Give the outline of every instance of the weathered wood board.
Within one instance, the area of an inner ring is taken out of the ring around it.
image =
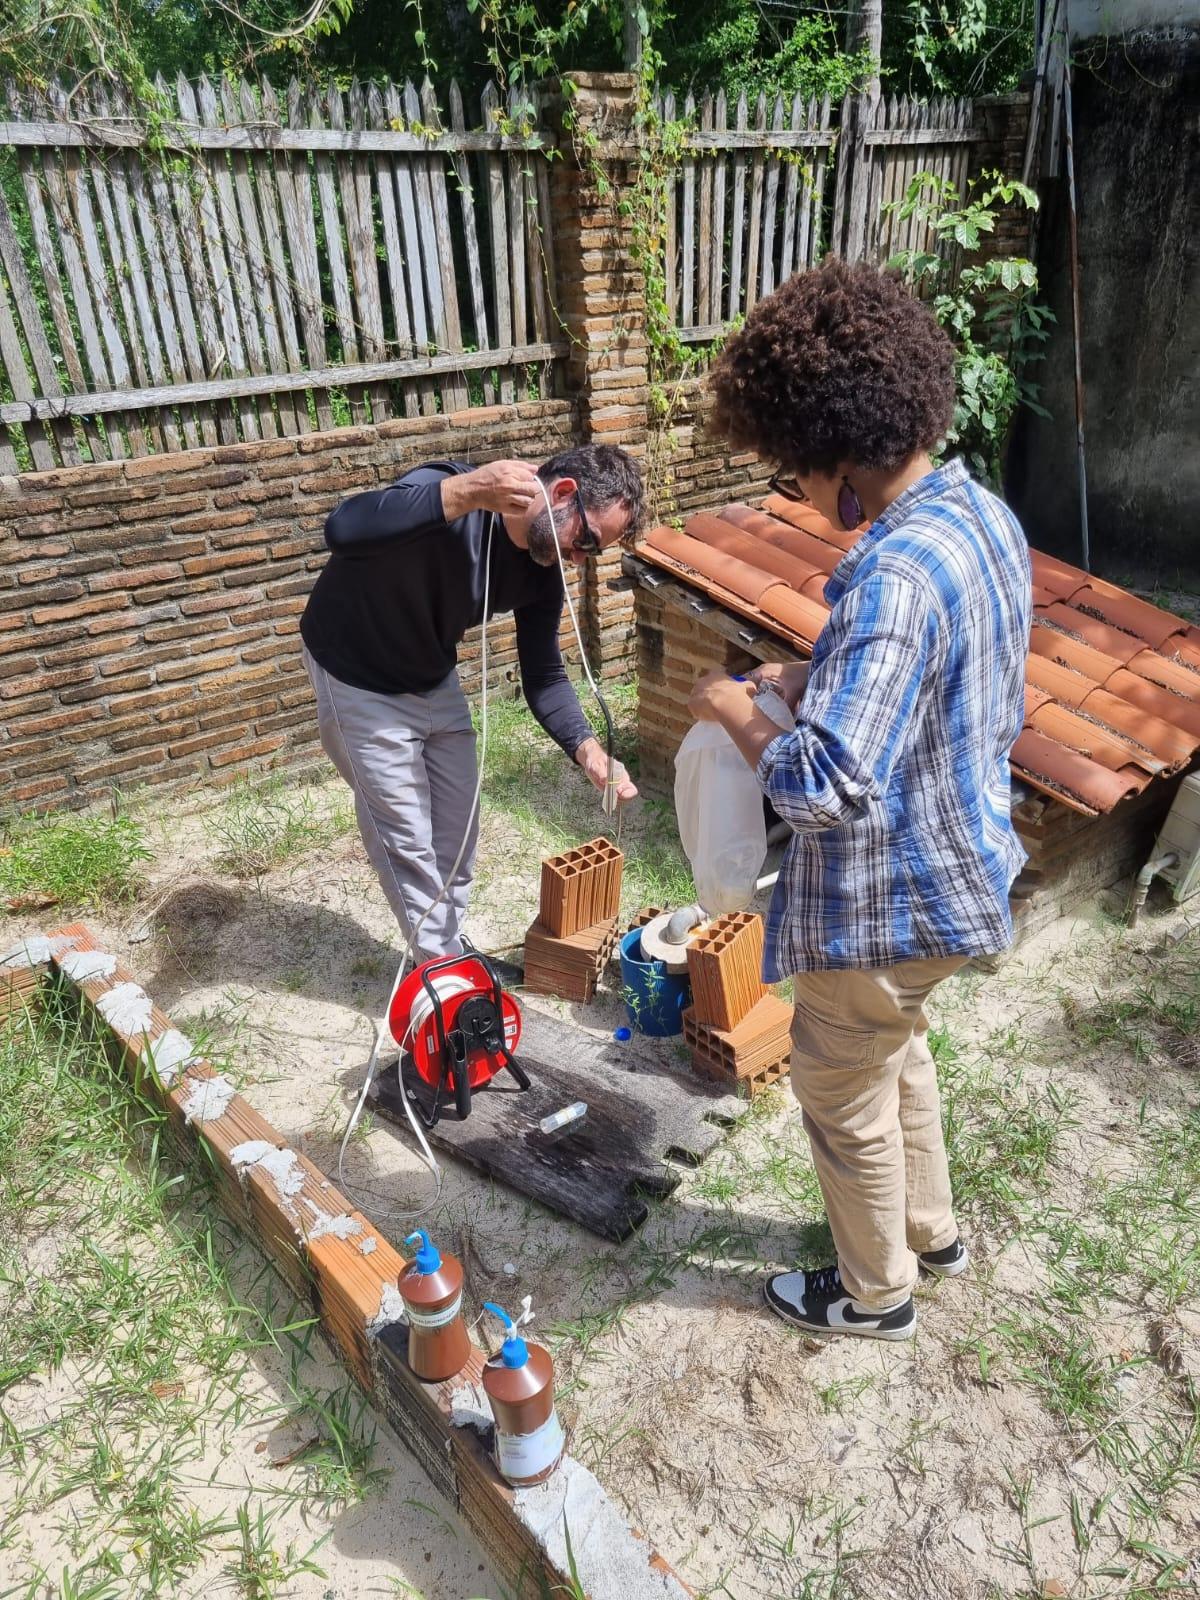
[[[474,1097],[468,1121],[459,1122],[452,1106],[429,1135],[431,1142],[600,1235],[618,1242],[630,1235],[648,1216],[647,1198],[670,1195],[682,1176],[667,1160],[697,1163],[714,1148],[745,1105],[727,1091],[696,1078],[676,1055],[677,1040],[635,1036],[628,1044],[591,1036],[573,1024],[526,1008],[518,1058],[533,1081],[529,1091],[521,1091],[509,1073],[502,1073]],[[377,1079],[373,1108],[382,1116],[408,1127],[395,1065]],[[589,1106],[585,1120],[555,1135],[541,1134],[539,1120],[579,1099]],[[418,1082],[417,1091],[428,1105],[428,1087]]]

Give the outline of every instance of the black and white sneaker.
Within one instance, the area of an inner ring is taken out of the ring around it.
[[[915,1308],[911,1297],[900,1305],[882,1312],[874,1311],[856,1301],[843,1286],[837,1266],[831,1266],[810,1272],[796,1271],[775,1274],[764,1282],[764,1296],[769,1306],[785,1320],[814,1335],[848,1334],[884,1340],[902,1340],[914,1336],[916,1324]]]
[[[956,1238],[951,1244],[937,1251],[918,1253],[918,1260],[921,1268],[930,1274],[940,1277],[955,1277],[966,1271],[969,1264],[969,1252],[961,1238]]]

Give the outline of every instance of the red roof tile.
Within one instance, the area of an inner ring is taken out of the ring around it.
[[[723,508],[720,518],[733,523],[744,531],[769,544],[780,548],[827,574],[831,573],[845,552],[839,547],[808,532],[785,523],[778,518],[739,503],[735,503]]]
[[[1085,812],[1105,811],[1146,786],[1156,773],[1180,769],[1200,750],[1200,628],[1063,562],[1036,551],[1032,553],[1036,615],[1027,667],[1026,726],[1012,753],[1013,768],[1028,783]],[[810,651],[829,613],[822,596],[828,575],[859,535],[832,528],[810,505],[771,495],[760,512],[740,503],[690,519],[684,532],[656,528],[638,547],[643,557],[802,648]]]
[[[792,501],[781,495],[770,495],[764,501],[763,510],[796,528],[807,532],[845,552],[853,547],[863,529],[850,530],[836,529],[811,506],[805,503]]]

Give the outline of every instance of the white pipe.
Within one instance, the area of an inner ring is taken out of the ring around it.
[[[1152,881],[1160,872],[1178,865],[1178,854],[1170,851],[1149,859],[1138,874],[1130,899],[1127,912],[1127,926],[1131,928],[1137,926],[1141,911],[1146,901]]]

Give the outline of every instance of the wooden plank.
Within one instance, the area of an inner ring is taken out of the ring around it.
[[[3,276],[0,276],[0,361],[17,401],[31,402],[37,397],[29,375],[16,326],[10,306],[9,291]],[[40,422],[35,420],[23,421],[25,441],[36,469],[45,470],[58,465],[58,459]]]
[[[197,152],[185,177],[173,171],[172,186],[184,240],[193,299],[198,308],[205,347],[205,369],[211,374],[225,366],[238,377],[249,372],[232,282],[232,270],[226,256],[215,191],[215,179],[206,156]],[[252,442],[261,437],[256,407],[245,397],[236,412],[242,438]],[[184,115],[195,115],[196,99],[191,86],[181,74],[176,81],[176,95]]]
[[[696,240],[695,205],[696,189],[695,174],[696,162],[693,156],[685,154],[682,160],[683,173],[682,190],[682,246],[680,312],[680,328],[690,328],[694,323],[695,244]],[[689,92],[684,105],[684,119],[691,124],[695,118],[695,97]]]
[[[340,342],[342,362],[349,366],[360,362],[343,241],[343,229],[330,154],[317,150],[314,159],[334,307],[334,318]],[[356,386],[348,395],[352,418],[357,424],[368,420],[362,387]],[[310,90],[308,97],[309,127],[319,128],[323,122],[319,99],[315,90]],[[330,96],[338,95],[336,86],[330,85]]]
[[[761,280],[761,293],[764,297],[772,292],[775,286],[774,254],[780,171],[780,157],[772,155],[767,158],[764,205]],[[781,130],[784,118],[784,107],[782,96],[777,94],[771,114],[771,125],[774,130]]]
[[[816,157],[811,166],[806,166],[801,173],[798,187],[793,266],[793,271],[804,271],[810,264],[810,251],[813,245],[812,234],[816,172]],[[815,98],[810,98],[802,113],[803,118],[810,124],[815,124],[820,118]]]
[[[489,334],[482,268],[476,223],[476,200],[468,157],[462,152],[451,157],[459,192],[474,325],[474,342],[479,350],[489,349]],[[465,115],[461,92],[457,81],[451,81],[449,94],[451,128],[458,133],[465,131]],[[483,387],[484,404],[491,406],[495,399],[495,390],[490,374],[485,376]],[[548,197],[540,220],[544,222],[549,217]],[[538,174],[544,179],[543,171]]]
[[[550,190],[550,162],[546,156],[535,152],[527,158],[533,165],[536,181],[537,226],[540,245],[541,270],[544,277],[548,311],[547,338],[565,331],[565,323],[559,306],[552,202]],[[544,396],[551,392],[551,375],[548,368],[543,368],[539,376],[539,392]]]
[[[761,236],[764,178],[764,157],[756,153],[750,161],[750,180],[749,239],[746,273],[746,311],[750,311],[759,298]],[[758,131],[765,131],[767,115],[766,96],[760,93],[756,104],[755,126]]]
[[[412,191],[416,212],[416,238],[419,249],[417,257],[423,279],[428,312],[430,344],[442,354],[448,345],[445,297],[429,159],[417,155],[408,162],[411,173]],[[411,123],[419,123],[422,118],[420,99],[411,81],[406,80],[402,93],[405,118]],[[447,381],[439,385],[443,412],[454,409],[458,393],[457,385]],[[524,237],[522,217],[519,225],[521,232],[520,242],[523,261]]]
[[[43,153],[43,177],[73,299],[75,318],[81,333],[95,388],[116,387],[115,371],[111,370],[114,344],[119,368],[126,371],[121,340],[107,299],[91,211],[86,192],[81,197],[88,228],[80,222],[74,208],[81,181],[78,152],[65,152],[61,165],[50,151]],[[106,431],[109,453],[115,457],[126,454],[122,433],[130,420],[122,415]],[[58,87],[54,92],[57,105],[63,104],[63,91]],[[103,300],[93,301],[93,292]]]
[[[95,223],[77,150],[66,150],[61,171],[50,153],[46,153],[44,172],[73,295],[76,313],[96,388],[129,387],[129,372],[121,335],[110,300],[96,234]],[[135,454],[145,453],[147,440],[136,416],[116,414],[107,435],[110,453],[115,457],[125,455],[125,433]]]
[[[59,269],[58,256],[44,203],[42,189],[33,155],[27,147],[16,153],[34,243],[48,303],[68,381],[77,392],[84,392],[90,387],[76,343],[74,330]],[[84,436],[92,461],[108,460],[109,451],[103,430],[86,417],[82,422]],[[14,114],[23,114],[24,106],[16,88],[10,83],[7,94],[8,103]],[[43,384],[43,394],[50,394],[49,390]]]
[[[458,303],[458,292],[446,181],[446,155],[439,151],[425,159],[433,217],[442,311],[439,345],[443,351],[461,351],[463,343]],[[426,77],[421,86],[419,104],[422,123],[432,128],[441,129],[440,114],[432,84]],[[443,386],[444,403],[448,394],[451,409],[460,409],[468,405],[469,397],[466,385],[461,379],[456,379]],[[546,322],[544,299],[540,304],[541,317],[540,326],[535,322],[534,343],[544,340]],[[525,156],[519,156],[523,170],[527,164]]]
[[[489,153],[486,157],[486,169],[496,336],[497,346],[513,343],[512,314],[508,257],[504,170],[500,156]],[[494,125],[499,109],[499,95],[494,83],[488,82],[481,93],[481,113],[485,128]],[[511,373],[501,370],[499,377],[500,398],[503,404],[512,404],[516,391]]]
[[[473,1098],[470,1119],[460,1123],[452,1109],[429,1134],[432,1143],[607,1239],[626,1239],[648,1216],[647,1196],[668,1196],[679,1184],[681,1173],[666,1164],[669,1155],[695,1164],[720,1143],[724,1129],[745,1107],[719,1089],[677,1070],[672,1043],[636,1034],[627,1044],[592,1037],[571,1023],[526,1007],[518,1059],[533,1081],[525,1092],[504,1072]],[[549,1138],[539,1131],[538,1120],[579,1099],[588,1104],[587,1116],[574,1130]],[[376,1111],[408,1126],[394,1067],[377,1079]],[[412,1085],[424,1103],[427,1086]]]
[[[686,136],[686,145],[698,153],[707,150],[746,151],[764,151],[782,149],[808,149],[830,146],[831,137],[818,130],[802,128],[794,132],[786,128],[776,130],[765,126],[763,129],[727,130],[723,133],[697,131]]]
[[[297,335],[296,315],[280,217],[276,162],[281,158],[265,153],[254,166],[255,186],[269,266],[273,320],[277,324],[282,347],[281,359],[289,371],[300,371],[302,364]],[[280,397],[281,412],[298,433],[306,433],[310,428],[307,397],[301,393],[293,404]],[[250,83],[242,78],[238,92],[240,115],[247,122],[259,115]],[[266,81],[261,89],[263,115],[278,115],[278,104],[272,93],[268,99]],[[263,285],[265,293],[267,271],[264,264]]]
[[[356,318],[364,360],[369,362],[381,359],[386,354],[376,248],[371,171],[365,156],[338,156],[337,163],[357,314]],[[360,134],[365,126],[365,101],[361,85],[354,79],[348,91],[351,130]],[[368,392],[373,422],[380,421],[391,415],[391,398],[386,385],[372,385]],[[329,98],[330,126],[341,127],[344,117],[342,94],[331,87]]]
[[[553,142],[540,134],[516,135],[483,132],[445,133],[434,136],[402,131],[368,130],[358,139],[322,126],[302,128],[260,123],[254,127],[223,127],[187,120],[155,124],[152,137],[157,147],[183,151],[283,151],[301,153],[321,151],[330,154],[351,149],[363,153],[419,154],[484,151],[513,152],[551,148]],[[62,122],[55,118],[35,117],[16,121],[0,121],[0,145],[21,148],[140,148],[148,141],[144,124],[109,126]]]
[[[0,261],[7,276],[9,290],[21,321],[40,394],[54,398],[62,396],[62,389],[44,328],[41,313],[28,277],[20,246],[4,193],[0,187]],[[67,465],[79,463],[80,458],[72,426],[68,421],[52,425],[52,434],[62,462]],[[30,442],[42,432],[39,425],[31,424]],[[28,398],[32,390],[22,396],[9,374],[14,396]],[[12,346],[20,357],[19,345],[14,339]]]
[[[394,348],[401,357],[411,355],[415,351],[409,319],[403,251],[401,246],[393,165],[390,155],[380,154],[376,158],[376,170],[389,294],[394,326]],[[386,122],[386,113],[380,88],[373,83],[367,92],[367,118],[370,125],[378,126]],[[405,414],[411,417],[419,415],[419,402],[414,384],[401,385]]]
[[[725,239],[725,222],[728,157],[722,150],[713,160],[714,175],[712,242],[710,256],[710,304],[713,319],[719,321],[722,315],[723,279],[727,253]],[[726,95],[723,89],[718,92],[714,107],[714,130],[720,132],[726,129],[728,112]]]
[[[719,309],[713,310],[711,264],[713,253],[713,157],[710,151],[700,163],[697,277],[697,318],[702,324],[717,320]],[[706,94],[701,101],[699,116],[701,131],[712,132],[714,113],[713,96]]]
[[[224,298],[233,300],[229,310],[241,331],[241,344],[251,373],[259,375],[267,372],[268,367],[251,279],[252,261],[240,220],[229,160],[226,151],[216,150],[211,153],[208,165],[212,174],[220,236],[229,267]],[[201,119],[208,126],[220,126],[221,115],[216,92],[206,76],[201,75],[195,86],[195,96]],[[276,420],[270,399],[258,407],[258,423],[263,437],[269,439],[277,436]]]
[[[119,217],[114,184],[120,153],[114,152],[100,156],[90,152],[84,165],[90,179],[115,285],[123,323],[123,343],[138,388],[164,381],[165,374],[157,332],[148,303],[138,244],[131,227],[126,234]],[[148,439],[155,452],[161,452],[165,441],[169,448],[180,449],[181,435],[169,413],[142,419]],[[106,102],[100,89],[90,95],[80,91],[77,102],[84,115],[105,114]]]
[[[726,317],[730,322],[740,315],[742,307],[743,261],[745,216],[745,185],[747,158],[743,150],[738,149],[733,158],[732,213],[731,222],[730,273]],[[735,117],[737,131],[744,131],[748,121],[748,102],[743,92],[737,102]]]
[[[425,355],[433,342],[430,321],[427,315],[413,161],[406,159],[394,161],[393,171],[403,237],[407,280],[411,299],[413,331],[417,349]],[[384,93],[385,107],[391,120],[399,124],[405,119],[398,86],[389,84]],[[424,415],[434,415],[437,409],[435,385],[425,382],[419,388],[421,410]]]
[[[786,168],[780,253],[779,284],[785,283],[792,274],[796,241],[796,218],[800,171],[796,160],[788,160]],[[790,119],[790,131],[800,131],[804,117],[804,103],[800,94],[792,96]]]
[[[522,342],[528,338],[527,309],[527,276],[524,217],[523,156],[514,155],[509,157],[507,165],[508,191],[509,268],[514,342]],[[514,85],[509,94],[509,116],[519,116],[523,98]]]
[[[523,366],[550,361],[567,356],[572,346],[565,340],[478,352],[453,352],[439,356],[339,365],[293,373],[246,375],[210,381],[136,390],[108,391],[0,404],[0,421],[10,423],[103,413],[146,406],[176,405],[230,398],[239,399],[273,392],[273,386],[292,393],[311,387],[429,378],[440,380],[461,370],[480,370],[495,365]]]
[[[295,156],[279,155],[275,157],[275,175],[288,241],[307,361],[310,368],[319,369],[326,365],[325,315],[321,285],[312,189],[313,177],[308,152],[298,152]],[[287,115],[290,126],[308,121],[300,83],[294,77],[289,80],[287,95]],[[318,430],[327,430],[333,427],[331,402],[327,391],[322,390],[313,394]],[[264,79],[264,105],[273,93]]]
[[[127,156],[114,155],[110,160],[119,215],[127,215],[144,252],[147,295],[153,309],[152,318],[160,332],[161,381],[185,382],[189,378],[164,250],[169,258],[171,246],[161,232],[152,195],[146,183],[144,167],[158,164],[157,153],[134,153]],[[216,441],[216,428],[207,412],[198,420],[193,408],[184,407],[180,414],[184,448]],[[123,87],[119,86],[113,91],[111,102],[117,114],[124,114],[128,104]],[[129,245],[129,252],[136,254],[136,244]],[[190,375],[203,377],[202,369]]]
[[[257,324],[261,328],[265,371],[279,371],[285,366],[285,359],[279,322],[277,298],[272,283],[271,264],[260,224],[252,171],[248,155],[236,150],[231,155],[233,182]],[[258,120],[259,114],[248,85],[243,78],[239,87],[224,75],[219,84],[221,113],[227,124],[236,125],[240,119]],[[285,393],[275,402],[279,415],[280,432],[291,437],[299,432],[294,403]]]
[[[664,283],[666,304],[673,323],[678,321],[679,293],[677,247],[677,235],[675,162],[668,164],[664,179],[665,236],[664,243]],[[671,91],[664,96],[657,97],[655,103],[662,127],[671,124],[675,118],[675,98]]]
[[[832,145],[820,148],[815,159],[814,177],[810,197],[809,214],[811,221],[806,240],[806,264],[810,266],[818,262],[829,246],[824,234],[824,198],[829,163],[832,158]],[[830,98],[827,94],[822,101],[820,111],[820,122],[823,129],[831,130],[832,107]]]
[[[875,127],[864,132],[864,144],[870,148],[891,145],[920,144],[922,140],[910,130]],[[981,137],[980,131],[971,126],[954,126],[943,129],[939,134],[939,142],[949,144],[969,144],[978,141]]]
[[[134,193],[142,183],[148,188],[153,214],[147,216],[146,229],[161,241],[164,268],[185,357],[187,375],[194,383],[210,379],[224,364],[224,351],[210,294],[211,277],[206,268],[199,222],[190,186],[181,178],[178,161],[171,164],[169,178],[163,162],[155,160],[133,165]],[[204,443],[235,442],[239,436],[234,409],[226,402],[198,410]],[[161,96],[169,94],[164,81],[159,77],[155,84]]]
[[[853,165],[851,150],[855,112],[855,97],[848,91],[841,102],[834,168],[834,191],[828,247],[834,254],[844,254]]]

